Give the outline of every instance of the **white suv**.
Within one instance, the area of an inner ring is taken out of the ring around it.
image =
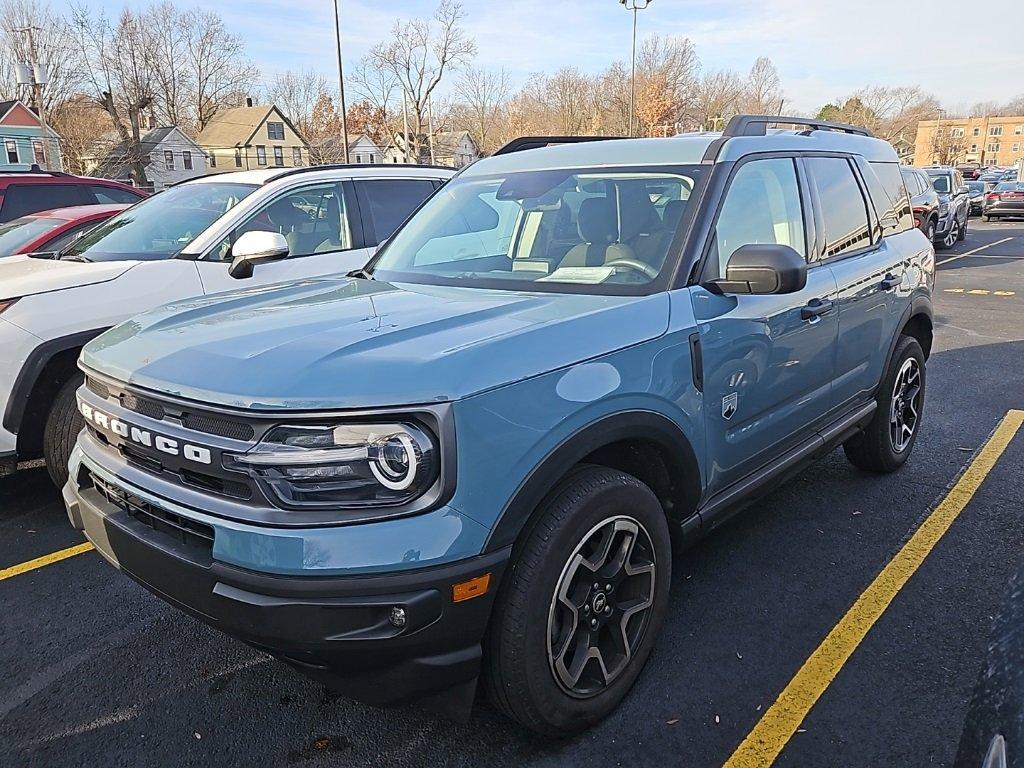
[[[81,347],[100,333],[142,311],[173,301],[251,285],[255,286],[354,270],[364,265],[376,245],[388,238],[402,221],[454,173],[447,168],[404,166],[338,166],[250,171],[205,176],[180,184],[137,204],[84,235],[54,259],[19,256],[0,261],[0,476],[15,471],[19,461],[43,457],[56,485],[66,482],[68,457],[81,426],[73,394],[82,381],[75,364]]]

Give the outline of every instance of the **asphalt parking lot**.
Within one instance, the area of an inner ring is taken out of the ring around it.
[[[943,499],[1009,411],[1024,408],[1024,222],[983,223],[973,218],[966,241],[938,256],[936,345],[931,360],[923,430],[909,464],[896,475],[877,477],[857,471],[837,451],[675,560],[670,615],[649,665],[623,706],[599,727],[570,741],[544,742],[517,730],[486,707],[478,707],[469,724],[453,724],[417,707],[380,710],[345,701],[269,658],[168,607],[87,551],[20,574],[10,568],[81,543],[43,469],[29,469],[0,483],[0,764],[53,766],[504,765],[660,765],[705,766],[762,764],[738,748],[827,635]],[[1024,534],[1024,434],[1022,429],[1009,442],[947,530],[835,674],[821,685],[823,691],[778,755],[779,766],[952,766],[974,686],[982,666],[989,629],[1019,562]]]

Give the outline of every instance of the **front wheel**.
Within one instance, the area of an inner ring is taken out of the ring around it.
[[[924,231],[930,243],[934,241],[934,239],[936,226],[934,220],[930,219],[927,223]]]
[[[531,730],[549,736],[567,735],[590,727],[610,713],[631,688],[649,656],[666,610],[671,574],[671,549],[666,515],[652,490],[633,476],[604,467],[586,466],[569,475],[544,503],[539,519],[529,532],[499,596],[489,633],[485,680],[491,699],[500,710]]]
[[[68,464],[72,450],[78,435],[84,426],[84,421],[77,407],[76,392],[83,382],[83,374],[75,373],[60,389],[54,401],[45,423],[43,439],[43,452],[48,473],[55,486],[62,488],[68,479]]]
[[[901,335],[876,397],[878,406],[872,419],[863,432],[847,440],[843,446],[848,459],[859,468],[870,471],[888,473],[899,469],[906,461],[917,439],[924,402],[926,375],[924,354],[917,340],[908,336]]]
[[[958,233],[957,240],[962,241],[966,239],[967,234],[969,218],[969,214],[965,216],[963,224]]]
[[[952,248],[955,243],[960,239],[959,234],[960,227],[958,222],[955,217],[954,217],[949,230],[936,245],[937,248],[941,250],[946,250]]]

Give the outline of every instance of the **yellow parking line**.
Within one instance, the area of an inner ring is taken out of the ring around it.
[[[79,554],[93,550],[94,546],[88,542],[84,543],[61,550],[0,570],[0,581],[61,561]]]
[[[811,655],[725,764],[725,768],[749,768],[771,766],[817,701],[891,602],[963,510],[1024,422],[1024,410],[1010,410],[1003,419],[967,469],[946,496],[862,594]]]

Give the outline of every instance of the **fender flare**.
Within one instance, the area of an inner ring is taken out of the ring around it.
[[[700,467],[690,440],[679,426],[668,416],[649,410],[629,410],[603,417],[578,430],[563,440],[541,460],[519,486],[504,507],[485,544],[483,551],[488,552],[508,546],[518,541],[523,530],[527,528],[539,505],[568,471],[597,449],[625,440],[636,439],[652,442],[664,451],[669,460],[668,471],[673,478],[685,485],[687,494],[692,496],[695,505],[700,496]]]
[[[889,344],[884,371],[888,370],[898,341],[904,330],[913,318],[917,316],[922,316],[926,317],[930,325],[934,327],[934,314],[932,305],[929,299],[919,295],[913,299],[910,304],[904,311],[897,325],[898,330],[893,336]]]
[[[13,434],[17,434],[22,422],[30,398],[43,371],[54,356],[72,349],[79,348],[109,329],[105,327],[75,333],[45,341],[36,347],[26,359],[17,377],[10,393],[4,413],[2,423],[4,428]]]

